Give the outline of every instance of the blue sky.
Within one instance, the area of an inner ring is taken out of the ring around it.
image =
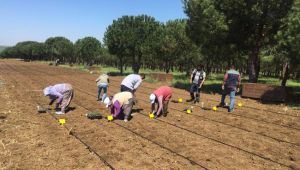
[[[179,18],[186,18],[181,0],[0,0],[0,14],[1,18],[0,33],[0,45],[15,45],[17,42],[29,40],[44,42],[47,38],[55,36],[63,36],[74,42],[78,39],[88,36],[92,36],[102,41],[103,36],[107,26],[111,24],[113,20],[125,15],[133,15],[146,14],[155,17],[156,20],[162,22]]]

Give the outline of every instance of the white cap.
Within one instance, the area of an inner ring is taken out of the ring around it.
[[[111,105],[111,101],[110,101],[109,97],[106,97],[104,101],[103,101],[107,108],[109,105]]]
[[[46,96],[50,94],[50,92],[51,86],[44,88],[43,92],[44,94],[44,96]]]
[[[149,98],[150,99],[150,103],[153,104],[155,102],[156,96],[152,93]]]

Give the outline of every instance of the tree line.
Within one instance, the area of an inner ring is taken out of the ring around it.
[[[128,67],[146,68],[163,70],[167,73],[175,69],[189,74],[190,69],[196,65],[200,64],[204,65],[207,72],[224,72],[227,66],[234,64],[241,72],[249,75],[249,82],[257,82],[259,74],[278,77],[282,79],[282,85],[285,86],[287,78],[300,78],[300,70],[299,66],[300,56],[300,0],[253,0],[249,1],[243,0],[182,0],[187,19],[177,19],[161,23],[151,16],[146,15],[130,16],[123,16],[115,20],[107,27],[102,43],[94,37],[86,37],[73,43],[65,37],[51,37],[42,43],[31,41],[21,42],[12,47],[6,48],[1,54],[2,58],[16,57],[28,60],[52,60],[59,59],[63,62],[70,63],[77,63],[90,65],[99,64],[117,67],[122,71]]]

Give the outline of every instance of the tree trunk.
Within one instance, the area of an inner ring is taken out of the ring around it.
[[[166,68],[165,66],[165,72],[168,73],[169,73],[170,69],[170,65],[168,61],[167,60],[165,64]]]
[[[123,62],[122,57],[118,58],[120,59],[120,64],[119,69],[120,67],[120,73],[123,74]]]
[[[190,74],[190,66],[189,62],[186,62],[185,65],[186,76],[189,76]],[[186,59],[186,61],[187,61],[187,60]]]
[[[250,55],[249,56],[248,64],[249,74],[249,82],[253,83],[257,83],[259,74],[260,64],[260,60],[258,55],[259,51],[259,47],[257,45],[252,51]]]
[[[282,79],[281,86],[284,86],[285,88],[287,80],[289,77],[289,62],[287,62],[289,61],[285,62],[283,69],[283,75]]]
[[[206,73],[208,76],[211,72],[212,67],[211,67],[209,63],[206,64],[206,69],[207,69]]]

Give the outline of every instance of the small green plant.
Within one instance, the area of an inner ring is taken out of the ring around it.
[[[102,119],[102,116],[100,112],[96,111],[91,111],[93,112],[89,112],[86,114],[87,118],[92,119]]]

